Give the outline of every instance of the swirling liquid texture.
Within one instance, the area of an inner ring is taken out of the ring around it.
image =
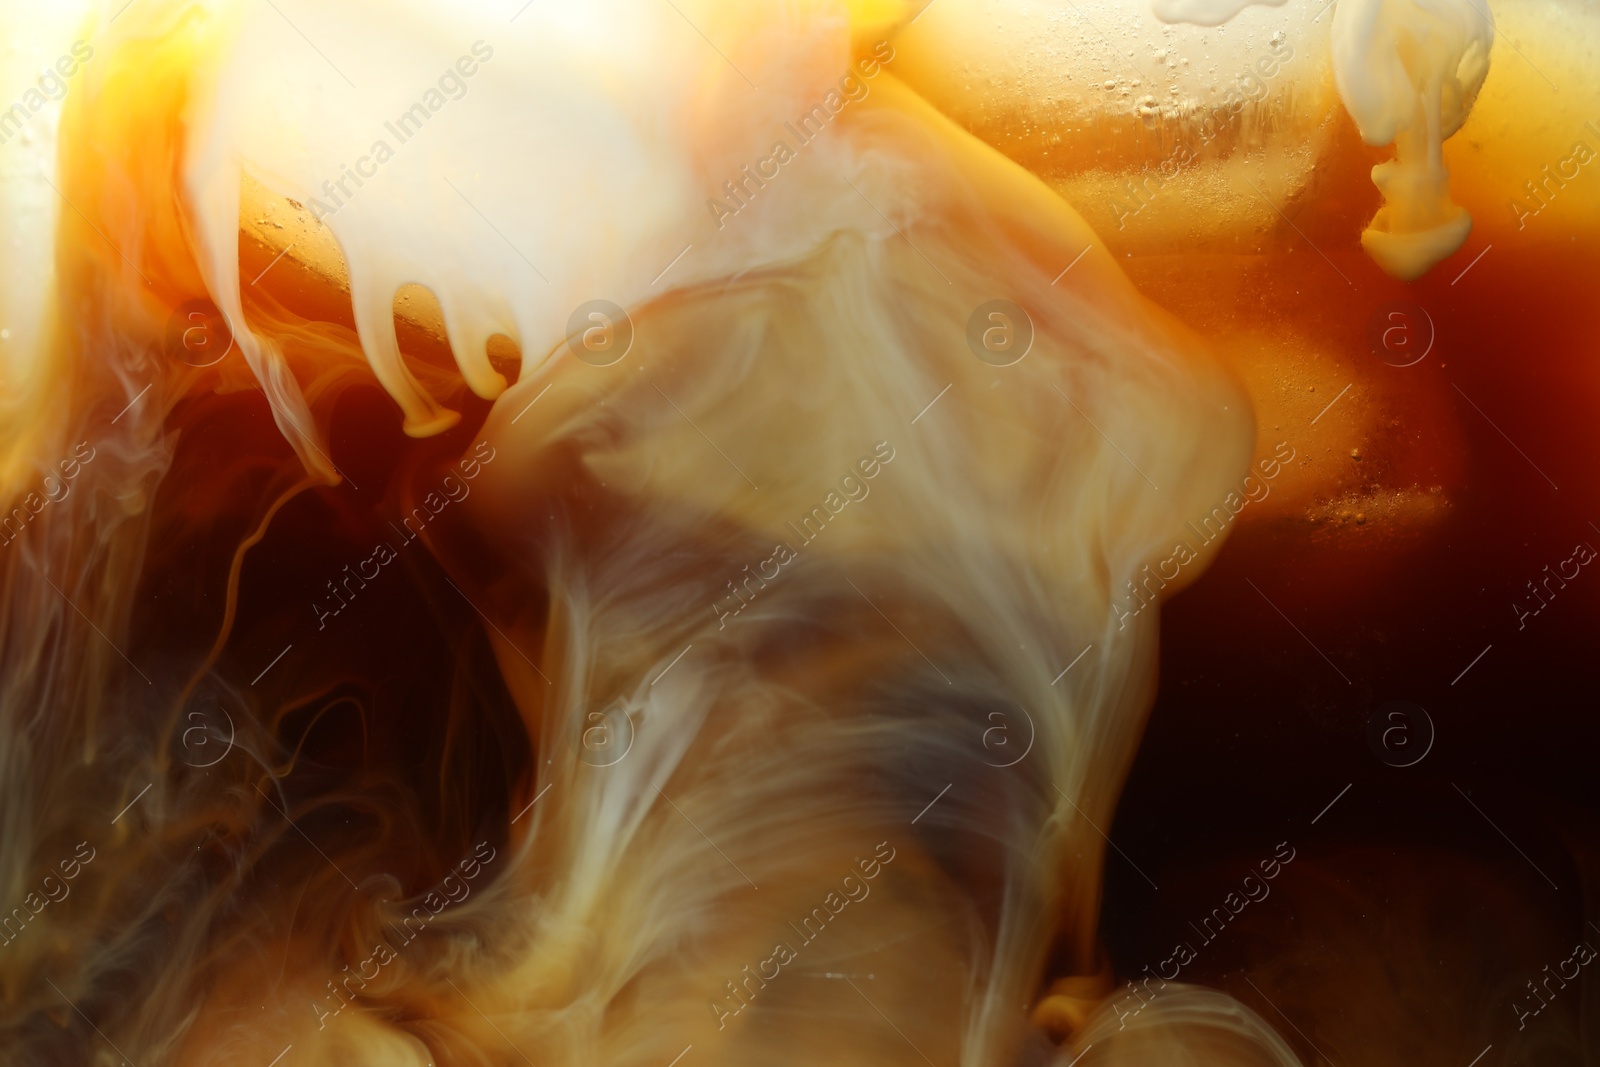
[[[0,1063],[216,1065],[1197,1064],[1590,1064],[1596,1056],[1593,626],[1599,605],[1591,290],[1600,259],[1598,15],[1582,2],[1349,0],[1344,3],[596,0],[587,3],[119,0],[4,9],[0,93],[0,542]]]

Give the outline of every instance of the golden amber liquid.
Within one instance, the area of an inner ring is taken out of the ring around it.
[[[1584,891],[1595,875],[1597,718],[1589,711],[1600,583],[1580,562],[1600,541],[1595,411],[1600,375],[1592,296],[1600,267],[1600,167],[1583,161],[1600,148],[1600,96],[1585,73],[1597,23],[1579,4],[1494,4],[1499,36],[1489,76],[1466,127],[1444,146],[1455,199],[1471,212],[1475,227],[1463,248],[1414,284],[1389,279],[1360,249],[1358,235],[1380,202],[1368,171],[1392,152],[1364,145],[1324,77],[1272,79],[1212,134],[1197,125],[1218,98],[1168,102],[1147,50],[1104,51],[1104,70],[1064,74],[1031,54],[1012,81],[984,77],[993,55],[1023,53],[1039,25],[996,18],[983,60],[917,67],[910,76],[940,94],[973,132],[1045,178],[1094,225],[1140,290],[1202,336],[1246,382],[1256,412],[1256,457],[1289,446],[1297,457],[1232,519],[1230,540],[1212,568],[1163,612],[1160,693],[1111,833],[1127,854],[1108,857],[1102,933],[1119,976],[1172,975],[1177,947],[1191,950],[1181,978],[1225,989],[1278,1025],[1306,1062],[1467,1063],[1490,1042],[1577,1063],[1567,1038],[1534,1045],[1513,1008],[1539,1005],[1525,984],[1595,931],[1573,918],[1594,913]],[[1280,841],[1300,851],[1264,900],[1204,921]],[[1547,1010],[1570,1028],[1597,1006],[1569,990]],[[1432,721],[1385,733],[1391,701],[1421,706]],[[1289,70],[1327,61],[1292,35]],[[1093,29],[1063,15],[1095,54]],[[1123,986],[1124,1014],[1142,1003]]]
[[[1388,152],[1361,143],[1325,80],[1287,81],[1324,61],[1310,43],[1214,136],[1195,132],[1196,114],[1129,88],[1130,111],[1080,106],[1115,77],[1092,69],[1057,93],[964,112],[962,78],[922,56],[909,29],[894,74],[1044,182],[1090,223],[1139,291],[1189,329],[1243,382],[1255,413],[1254,500],[1192,517],[1197,541],[1209,520],[1226,527],[1226,543],[1205,574],[1162,607],[1159,695],[1108,834],[1100,896],[1095,939],[1041,931],[1054,947],[1028,1013],[1064,980],[1124,1014],[1142,1011],[1151,973],[1226,991],[1267,1020],[1304,1062],[1466,1064],[1488,1043],[1509,1062],[1579,1063],[1578,1022],[1594,1010],[1592,986],[1551,999],[1531,1043],[1512,1010],[1596,915],[1587,888],[1597,874],[1592,657],[1600,578],[1569,570],[1581,544],[1597,543],[1593,287],[1600,260],[1600,176],[1576,160],[1578,140],[1600,151],[1600,98],[1582,73],[1595,19],[1578,8],[1508,4],[1498,11],[1503,40],[1470,124],[1446,145],[1456,198],[1476,219],[1468,244],[1416,284],[1389,279],[1362,253],[1358,236],[1379,202],[1368,173]],[[246,682],[264,712],[243,745],[283,791],[251,797],[245,772],[200,825],[165,826],[119,891],[139,901],[161,890],[163,847],[194,854],[228,914],[192,958],[209,997],[184,1053],[197,1063],[257,1023],[266,960],[283,968],[301,1026],[307,997],[325,997],[326,958],[367,959],[378,904],[438,885],[482,845],[507,853],[542,758],[543,689],[504,646],[541,647],[552,596],[540,562],[558,509],[595,545],[627,517],[623,497],[569,450],[539,457],[511,532],[474,527],[460,501],[441,508],[416,540],[404,521],[447,476],[484,491],[461,467],[493,410],[456,381],[432,314],[399,300],[401,344],[415,374],[462,415],[459,426],[425,441],[405,436],[391,399],[360,373],[306,375],[340,485],[312,485],[286,434],[237,364],[204,378],[164,419],[174,454],[153,501],[125,648],[130,660],[177,679],[193,667],[184,650],[213,649],[218,674]],[[297,373],[328,352],[355,367],[347,291],[328,264],[265,241],[266,194],[242,217],[241,273],[299,318]],[[367,992],[371,1025],[444,1033],[438,1048],[514,1046],[411,956]],[[896,1016],[954,1060],[963,973],[952,915],[934,931],[907,931],[920,970]],[[901,645],[820,637],[796,626],[806,666],[765,649],[760,668],[841,707]],[[505,1026],[523,1003],[567,1009],[594,959],[574,949],[571,967],[535,955],[467,987]],[[768,1036],[852,1063],[879,1055],[826,1028],[835,978],[808,973],[803,1013],[783,1017]],[[895,873],[993,901],[1004,887],[999,859],[977,846],[958,854],[896,860]],[[722,575],[711,532],[667,528],[660,543],[690,578]],[[1043,1010],[1036,1056],[1076,1056],[1066,1014]],[[656,313],[694,350],[695,304],[669,300]],[[843,838],[816,846],[822,881],[855,860]],[[814,902],[810,881],[766,889],[792,915]],[[1382,715],[1394,700],[1427,710],[1398,740]],[[217,785],[193,764],[172,768],[176,790]],[[562,881],[534,855],[516,876],[541,887]],[[624,1010],[661,992],[643,981],[616,998]],[[350,577],[388,544],[378,579]],[[1182,151],[1185,162],[1151,184],[1142,176]],[[1523,182],[1538,180],[1546,196],[1532,216]],[[883,1058],[914,1057],[885,1030]],[[490,352],[515,377],[504,346]]]

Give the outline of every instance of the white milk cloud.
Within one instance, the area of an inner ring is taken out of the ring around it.
[[[1343,0],[1335,9],[1332,36],[1335,77],[1340,96],[1367,144],[1396,146],[1396,159],[1373,167],[1372,177],[1385,201],[1362,236],[1362,246],[1387,273],[1406,280],[1414,280],[1461,246],[1471,229],[1471,216],[1449,198],[1449,172],[1443,162],[1442,143],[1463,125],[1487,74],[1495,27],[1487,5],[1470,0]]]
[[[429,847],[385,802],[373,823],[319,822],[300,846],[285,824],[304,775],[293,758],[237,762],[240,788],[174,787],[146,761],[148,723],[119,680],[140,669],[88,626],[15,625],[0,711],[1,742],[29,715],[74,728],[71,758],[10,745],[6,821],[51,832],[138,803],[91,874],[111,884],[159,860],[163,896],[124,922],[62,927],[53,972],[135,1062],[263,1062],[292,1044],[294,1064],[346,1067],[457,1062],[666,1063],[692,1042],[695,1065],[816,1063],[883,1020],[868,1002],[830,1001],[824,1025],[771,1036],[827,986],[786,973],[722,1028],[706,1004],[817,900],[816,885],[879,841],[895,840],[895,864],[806,956],[806,968],[873,972],[872,997],[906,1009],[931,1060],[978,1065],[1015,1062],[1040,1033],[1027,1012],[1049,967],[1092,965],[1107,825],[1155,693],[1157,613],[1118,625],[1112,597],[1243,475],[1253,434],[1247,398],[1196,337],[1142,298],[1080,217],[1037,179],[962,131],[886,71],[721,231],[704,198],[837,82],[853,58],[845,4],[632,0],[530,4],[513,24],[504,3],[138,1],[99,35],[60,162],[74,196],[127,251],[46,240],[65,260],[82,382],[48,418],[99,416],[89,477],[126,495],[76,490],[42,518],[62,559],[46,574],[0,553],[20,604],[79,610],[119,637],[136,592],[182,549],[143,538],[188,485],[162,481],[175,405],[251,401],[242,368],[224,399],[155,352],[162,304],[201,277],[304,465],[278,491],[287,503],[331,463],[301,429],[332,418],[330,393],[296,379],[319,356],[357,356],[343,332],[317,318],[319,348],[285,357],[302,319],[252,292],[249,322],[238,264],[241,188],[247,175],[278,196],[310,203],[477,40],[494,51],[461,98],[442,105],[325,223],[344,251],[360,351],[419,437],[456,420],[400,361],[391,311],[397,287],[421,282],[437,294],[462,378],[493,404],[479,437],[497,456],[420,545],[464,599],[515,722],[511,812],[483,808],[504,851],[493,878],[405,953],[376,953],[382,921],[404,922],[374,863]],[[735,561],[772,548],[874,441],[892,441],[893,470],[728,626],[709,607]],[[602,367],[559,354],[573,308],[601,297],[628,308],[637,340],[627,359]],[[982,361],[964,343],[973,310],[998,298],[1026,307],[1036,333],[1028,358],[1002,369]],[[211,809],[314,863],[307,881],[209,855]],[[998,771],[981,739],[995,706],[1025,707],[1038,731],[1028,759]],[[583,759],[584,710],[615,699],[633,730],[625,757],[603,768]],[[363,1009],[324,1027],[329,979],[355,965]],[[28,1062],[78,1062],[70,1034],[54,1024],[29,1031]],[[507,390],[484,351],[496,331],[522,344],[522,376]],[[148,395],[115,424],[107,368],[125,370]],[[99,531],[104,563],[70,567],[68,536]],[[985,865],[982,890],[946,867],[953,856]],[[444,776],[429,796],[472,795],[477,781]],[[176,670],[145,660],[153,703]],[[908,831],[937,778],[950,794]],[[369,619],[364,645],[412,619]],[[3,861],[14,875],[36,849],[24,839]],[[297,520],[268,508],[239,532]],[[409,578],[390,567],[362,605]],[[241,717],[241,754],[263,729]],[[250,507],[222,493],[195,508]],[[1232,1019],[1220,993],[1204,1018]],[[156,976],[131,996],[127,973]]]

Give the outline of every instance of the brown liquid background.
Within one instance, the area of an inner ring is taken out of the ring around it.
[[[1300,323],[1319,323],[1349,351],[1366,356],[1366,322],[1388,299],[1408,299],[1428,308],[1439,330],[1434,353],[1413,368],[1374,367],[1372,386],[1352,390],[1306,438],[1303,463],[1342,473],[1360,468],[1375,486],[1446,485],[1449,506],[1420,532],[1406,529],[1406,515],[1369,515],[1365,524],[1311,512],[1257,521],[1247,508],[1215,566],[1164,610],[1160,693],[1111,833],[1162,888],[1159,902],[1139,874],[1110,858],[1102,930],[1120,970],[1132,973],[1170,953],[1172,939],[1199,944],[1190,929],[1275,841],[1290,840],[1300,853],[1266,901],[1254,905],[1194,963],[1193,979],[1228,990],[1272,1021],[1311,1063],[1311,1041],[1335,1062],[1468,1062],[1490,1042],[1505,1050],[1517,1027],[1508,1003],[1579,940],[1594,941],[1599,736],[1592,669],[1599,584],[1582,574],[1520,632],[1509,603],[1530,599],[1523,584],[1596,537],[1591,444],[1593,330],[1585,307],[1600,261],[1591,245],[1562,255],[1497,247],[1454,289],[1460,255],[1413,287],[1388,282],[1354,249],[1322,246],[1360,288],[1352,294],[1313,253],[1260,262],[1249,274],[1261,303]],[[1422,705],[1437,732],[1432,750],[1416,765],[1399,769],[1380,762],[1368,742],[1368,720],[1394,698]],[[1600,1010],[1593,981],[1555,1001],[1537,1021],[1569,1039]],[[1559,1041],[1525,1062],[1590,1062]],[[1364,402],[1383,409],[1377,435],[1350,428]],[[1560,889],[1552,888],[1457,790],[1459,786]],[[1316,407],[1333,398],[1344,379],[1321,376]],[[1392,1058],[1370,1058],[1375,1033],[1392,1035]],[[1156,265],[1131,272],[1147,293],[1164,272]],[[1492,411],[1503,437],[1449,383]],[[1505,437],[1509,437],[1562,487],[1556,492]],[[1309,823],[1349,783],[1350,790],[1315,826]],[[1284,1028],[1280,1008],[1310,1040]],[[1488,655],[1451,684],[1487,645]]]
[[[1272,429],[1266,401],[1318,411],[1345,379],[1312,364],[1275,368],[1254,380],[1263,440],[1291,439],[1307,465],[1280,478],[1334,469],[1335,484],[1446,490],[1449,505],[1419,531],[1376,511],[1364,525],[1338,519],[1338,509],[1247,507],[1212,569],[1164,609],[1160,696],[1109,835],[1163,888],[1159,896],[1115,854],[1108,857],[1102,934],[1119,975],[1159,959],[1278,840],[1300,851],[1266,902],[1252,906],[1184,975],[1230,991],[1269,1019],[1310,1063],[1322,1048],[1337,1062],[1466,1062],[1488,1041],[1502,1048],[1517,982],[1564,955],[1594,910],[1597,727],[1590,665],[1600,583],[1585,573],[1520,634],[1508,605],[1529,579],[1595,534],[1590,357],[1595,353],[1591,300],[1600,254],[1593,241],[1497,247],[1456,286],[1449,285],[1481,238],[1412,287],[1385,279],[1354,244],[1376,199],[1363,174],[1373,152],[1346,150],[1305,233],[1356,283],[1348,287],[1292,234],[1288,252],[1191,257],[1133,256],[1123,264],[1142,291],[1208,338],[1282,322],[1333,342],[1346,361],[1371,360],[1366,329],[1375,309],[1401,297],[1428,307],[1440,334],[1432,356],[1410,369],[1372,363],[1328,418],[1300,436]],[[413,870],[384,865],[410,894],[430,887],[491,827],[505,824],[515,783],[527,772],[528,739],[494,664],[476,616],[419,543],[409,547],[314,641],[298,647],[261,681],[263,704],[284,706],[271,729],[314,772],[289,777],[299,826],[316,839],[406,834],[417,848]],[[405,438],[392,404],[372,385],[351,385],[331,407],[330,454],[353,484],[308,490],[285,503],[242,570],[238,616],[219,667],[228,677],[251,678],[306,621],[308,600],[372,546],[470,444],[489,407],[461,390],[462,425],[428,442]],[[193,395],[167,421],[183,434],[159,497],[127,652],[136,663],[160,663],[167,649],[209,647],[219,622],[234,547],[263,519],[259,506],[299,480],[298,464],[257,394]],[[1401,770],[1379,763],[1365,740],[1369,713],[1393,697],[1427,707],[1439,736],[1426,760]],[[321,862],[286,831],[266,869],[287,884]],[[1596,995],[1589,981],[1539,1018],[1547,1030],[1573,1031]],[[1452,787],[1464,789],[1557,885],[1553,891]],[[1251,579],[1350,679],[1349,685],[1244,580]],[[315,802],[382,789],[383,811]],[[429,537],[468,537],[460,514],[446,510]],[[423,336],[410,338],[413,366],[445,366]],[[1458,396],[1452,381],[1492,414],[1501,434]],[[1537,1062],[1584,1062],[1572,1049],[1546,1050]],[[1348,781],[1353,787],[1314,827],[1308,822]],[[1510,438],[1562,487],[1555,492],[1505,438]],[[1494,648],[1455,685],[1450,680],[1489,643]],[[227,832],[218,829],[217,865],[227,865]]]
[[[1479,171],[1500,130],[1469,125],[1447,148],[1458,198],[1474,213],[1475,229],[1463,249],[1410,286],[1385,277],[1351,240],[1379,202],[1365,171],[1388,153],[1364,146],[1342,113],[1324,130],[1334,145],[1307,193],[1285,208],[1297,227],[1286,254],[1131,256],[1124,265],[1140,289],[1207,338],[1287,328],[1316,340],[1313,351],[1235,352],[1258,409],[1257,455],[1287,439],[1301,461],[1273,490],[1292,501],[1247,506],[1213,568],[1163,610],[1160,692],[1110,834],[1162,889],[1110,855],[1101,929],[1119,973],[1136,975],[1185,940],[1200,951],[1184,978],[1227,990],[1270,1020],[1308,1063],[1468,1063],[1491,1043],[1502,1062],[1592,1063],[1600,993],[1592,977],[1565,990],[1521,1031],[1512,1005],[1579,941],[1596,944],[1600,732],[1593,668],[1600,583],[1583,572],[1520,631],[1510,603],[1532,601],[1525,583],[1600,536],[1595,465],[1593,290],[1600,262],[1594,227],[1600,184],[1583,172],[1520,232],[1505,202],[1525,192],[1504,179],[1561,158],[1503,148]],[[1568,129],[1597,144],[1582,124],[1593,90],[1554,99],[1502,41],[1490,78],[1512,78],[1528,125]],[[1192,929],[1279,840],[1299,851],[1268,897],[1207,944]],[[1426,708],[1436,735],[1427,755],[1411,767],[1386,766],[1369,742],[1369,721],[1397,698]],[[1397,299],[1425,308],[1438,333],[1430,355],[1412,367],[1390,367],[1370,343],[1369,324]],[[1312,427],[1307,424],[1349,381],[1353,388]],[[1317,482],[1309,498],[1295,492],[1294,478]]]
[[[1449,496],[1412,529],[1405,510],[1347,518],[1364,506],[1245,507],[1214,567],[1163,611],[1160,695],[1109,835],[1162,888],[1159,894],[1119,856],[1108,854],[1102,936],[1119,975],[1136,976],[1185,940],[1201,951],[1183,979],[1223,989],[1255,1008],[1311,1063],[1321,1049],[1336,1062],[1466,1062],[1489,1042],[1506,1047],[1521,980],[1566,955],[1594,912],[1600,726],[1593,712],[1592,646],[1600,585],[1584,573],[1520,633],[1508,603],[1578,541],[1600,542],[1588,523],[1597,486],[1575,428],[1591,424],[1585,359],[1595,348],[1586,300],[1600,251],[1497,248],[1454,288],[1460,255],[1411,287],[1386,278],[1331,223],[1310,233],[1356,285],[1347,287],[1314,251],[1207,257],[1202,285],[1191,257],[1135,257],[1124,263],[1137,285],[1205,337],[1275,318],[1328,341],[1359,366],[1360,382],[1316,426],[1295,434],[1261,421],[1259,456],[1288,439],[1301,457],[1275,483],[1274,494],[1292,495],[1298,477],[1384,490],[1446,487]],[[278,724],[322,778],[293,781],[306,799],[337,782],[368,786],[380,765],[427,849],[406,889],[420,892],[443,875],[480,827],[503,824],[528,743],[467,604],[444,582],[432,557],[415,545],[401,555],[406,581],[374,581],[316,642],[268,676],[269,703],[312,690],[353,698],[316,719],[308,706]],[[365,555],[407,505],[377,485],[433,485],[474,438],[488,405],[463,395],[464,423],[430,442],[405,438],[392,404],[373,387],[354,387],[333,410],[332,458],[358,486],[314,490],[287,505],[246,567],[228,672],[241,677],[272,658],[324,578]],[[214,594],[245,517],[208,514],[206,535],[178,521],[184,499],[217,501],[293,468],[292,456],[255,395],[196,399],[174,419],[187,430],[159,512],[169,516],[139,602],[186,605],[135,622],[181,645],[184,624],[197,644],[214,630]],[[1370,351],[1367,326],[1375,310],[1398,298],[1427,307],[1439,331],[1433,352],[1416,367],[1391,368]],[[1366,740],[1370,715],[1391,698],[1427,708],[1438,736],[1428,757],[1406,769],[1380,763]],[[1279,840],[1298,850],[1269,895],[1208,945],[1191,930]],[[1343,380],[1302,364],[1268,371],[1269,402],[1315,414]],[[1547,1034],[1573,1035],[1595,995],[1587,984],[1538,1017]],[[1558,482],[1559,493],[1449,383],[1492,408],[1497,425]],[[1356,219],[1376,200],[1351,165],[1342,191]],[[1560,889],[1552,889],[1453,787],[1464,790]],[[1347,683],[1246,583],[1251,580],[1345,673]],[[1559,1041],[1536,1062],[1585,1062]],[[428,535],[451,537],[460,518],[447,511]],[[1352,787],[1315,826],[1309,822],[1348,782]],[[1454,686],[1450,680],[1489,644],[1493,649]],[[329,820],[348,833],[362,830],[347,811]],[[257,455],[253,472],[216,457]],[[429,710],[449,700],[460,710],[442,721]],[[1394,1045],[1374,1054],[1374,1034],[1391,1034]]]

